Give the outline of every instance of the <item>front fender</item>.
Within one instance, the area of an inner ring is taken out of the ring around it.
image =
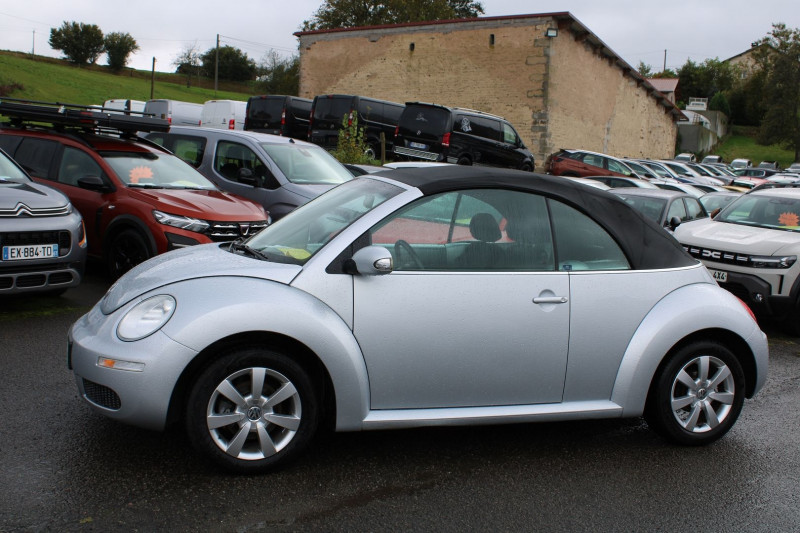
[[[246,333],[259,332],[277,333],[297,340],[315,353],[329,373],[335,392],[338,430],[357,430],[366,416],[369,406],[369,386],[366,365],[360,349],[351,331],[342,319],[327,305],[305,292],[284,284],[256,278],[221,276],[183,281],[154,290],[153,294],[170,294],[176,298],[177,304],[175,313],[162,331],[172,339],[198,352],[220,340]]]
[[[707,284],[693,284],[676,289],[656,304],[643,320],[631,340],[622,359],[613,389],[611,400],[623,408],[623,416],[642,416],[651,382],[660,363],[675,345],[693,334],[711,330],[727,331],[741,338],[747,345],[751,353],[745,355],[754,358],[755,377],[754,394],[762,387],[766,379],[768,360],[768,349],[766,337],[738,299],[717,285]]]

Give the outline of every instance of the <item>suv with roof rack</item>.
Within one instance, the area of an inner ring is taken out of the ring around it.
[[[90,255],[104,260],[111,275],[117,277],[142,261],[169,250],[202,243],[227,242],[256,232],[268,224],[268,215],[260,205],[220,190],[193,168],[159,145],[138,137],[137,132],[168,131],[168,121],[130,112],[126,115],[99,111],[83,106],[4,99],[0,101],[0,113],[8,122],[0,126],[0,147],[10,154],[37,181],[53,187],[64,193],[83,216]]]
[[[513,168],[529,171],[534,170],[534,156],[525,146],[517,132],[509,122],[501,117],[479,111],[417,102],[407,102],[395,131],[394,150],[395,159],[434,161],[471,165],[480,165]]]
[[[758,316],[779,320],[790,334],[800,336],[800,213],[800,185],[767,183],[757,187],[731,202],[713,217],[680,225],[675,231],[675,237],[692,256],[702,261],[719,284],[747,303]]]

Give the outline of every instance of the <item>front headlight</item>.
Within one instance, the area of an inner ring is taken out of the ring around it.
[[[750,256],[750,266],[756,268],[771,268],[782,269],[789,268],[797,261],[797,256]]]
[[[157,295],[140,302],[127,312],[120,322],[117,328],[117,336],[124,341],[134,341],[139,340],[152,334],[164,326],[174,313],[176,306],[176,300],[170,295]]]
[[[158,223],[194,232],[202,233],[211,226],[209,223],[203,220],[170,214],[155,210],[154,209],[153,214]]]

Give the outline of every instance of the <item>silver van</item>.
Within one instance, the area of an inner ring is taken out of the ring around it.
[[[249,131],[238,131],[198,127],[171,127],[168,133],[154,132],[147,135],[148,139],[163,146],[194,167],[221,189],[237,194],[261,204],[269,213],[273,221],[335,186],[353,178],[352,174],[325,150],[319,146],[290,138]]]
[[[183,101],[166,99],[153,99],[146,102],[144,109],[144,114],[151,114],[158,118],[166,120],[172,125],[181,125],[196,126],[200,125],[203,104],[193,103]]]

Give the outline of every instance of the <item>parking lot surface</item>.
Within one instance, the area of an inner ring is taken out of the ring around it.
[[[259,476],[233,476],[208,465],[189,445],[181,430],[159,434],[122,425],[92,413],[80,399],[66,363],[66,333],[70,325],[103,295],[110,282],[91,271],[82,285],[60,297],[32,296],[3,300],[0,306],[0,362],[4,383],[0,391],[0,408],[4,416],[0,446],[0,531],[326,531],[467,531],[472,530],[551,531],[793,531],[800,522],[800,456],[798,452],[800,389],[800,343],[769,328],[771,357],[767,386],[754,400],[747,400],[740,421],[722,441],[708,447],[690,448],[670,446],[654,434],[641,419],[375,432],[324,435],[300,461],[277,473]]]

